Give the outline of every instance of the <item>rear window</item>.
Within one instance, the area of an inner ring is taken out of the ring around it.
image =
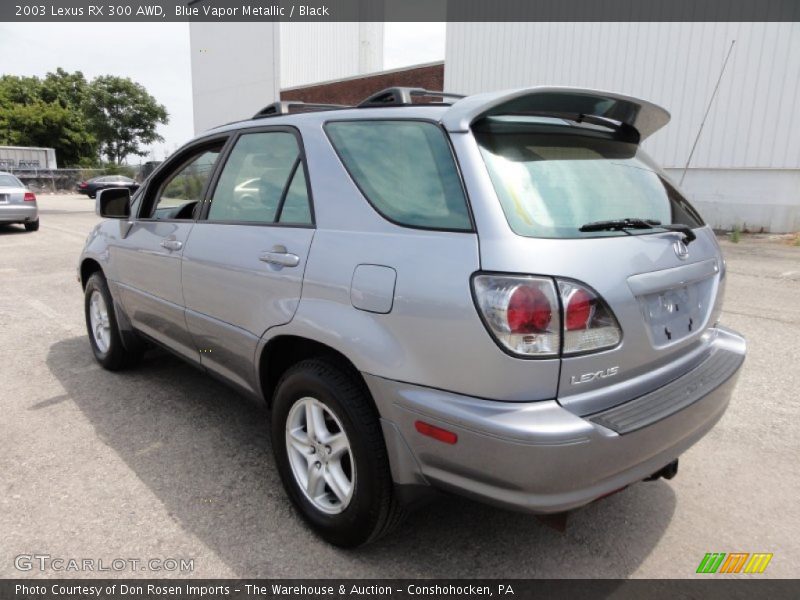
[[[346,168],[366,198],[378,212],[390,221],[406,226],[433,229],[471,231],[472,227],[465,197],[450,148],[441,129],[432,123],[416,121],[376,121],[333,122],[326,125],[328,136]]]
[[[655,164],[634,144],[615,140],[608,133],[591,128],[579,128],[560,125],[503,122],[491,123],[486,122],[477,125],[474,132],[498,197],[512,230],[522,236],[549,238],[574,238],[651,233],[658,230],[638,230],[591,232],[580,232],[579,227],[592,222],[628,218],[657,220],[663,224],[676,223],[697,227],[703,224],[698,214],[681,195],[663,176]]]
[[[0,174],[0,186],[13,187],[23,187],[20,181],[11,175],[5,174]]]

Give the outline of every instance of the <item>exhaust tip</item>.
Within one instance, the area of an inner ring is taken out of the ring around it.
[[[644,479],[644,481],[654,481],[663,478],[669,480],[674,478],[678,471],[678,466],[679,462],[677,458],[663,468]]]

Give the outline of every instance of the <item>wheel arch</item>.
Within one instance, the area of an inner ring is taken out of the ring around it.
[[[257,375],[263,397],[270,408],[275,389],[282,375],[292,366],[303,360],[310,358],[327,358],[341,368],[352,374],[363,387],[374,407],[375,402],[361,373],[352,361],[344,354],[338,350],[321,342],[300,335],[288,334],[280,334],[266,341],[259,355],[257,363],[258,371]]]
[[[87,281],[94,273],[99,272],[103,275],[103,269],[99,262],[92,258],[86,258],[82,259],[80,266],[80,275],[82,288],[85,289]]]

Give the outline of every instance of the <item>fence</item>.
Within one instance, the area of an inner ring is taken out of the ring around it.
[[[143,165],[127,166],[120,168],[63,168],[59,169],[21,168],[3,168],[0,164],[0,169],[13,174],[31,190],[38,193],[49,192],[53,193],[74,192],[79,183],[92,178],[106,175],[121,174],[139,180],[143,179],[140,175],[143,171]]]

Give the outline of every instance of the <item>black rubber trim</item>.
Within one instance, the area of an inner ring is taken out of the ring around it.
[[[655,423],[689,406],[704,397],[732,377],[740,367],[744,360],[744,354],[723,350],[719,350],[710,356],[706,361],[683,377],[673,381],[655,391],[625,403],[590,416],[588,420],[621,434],[627,434]]]

